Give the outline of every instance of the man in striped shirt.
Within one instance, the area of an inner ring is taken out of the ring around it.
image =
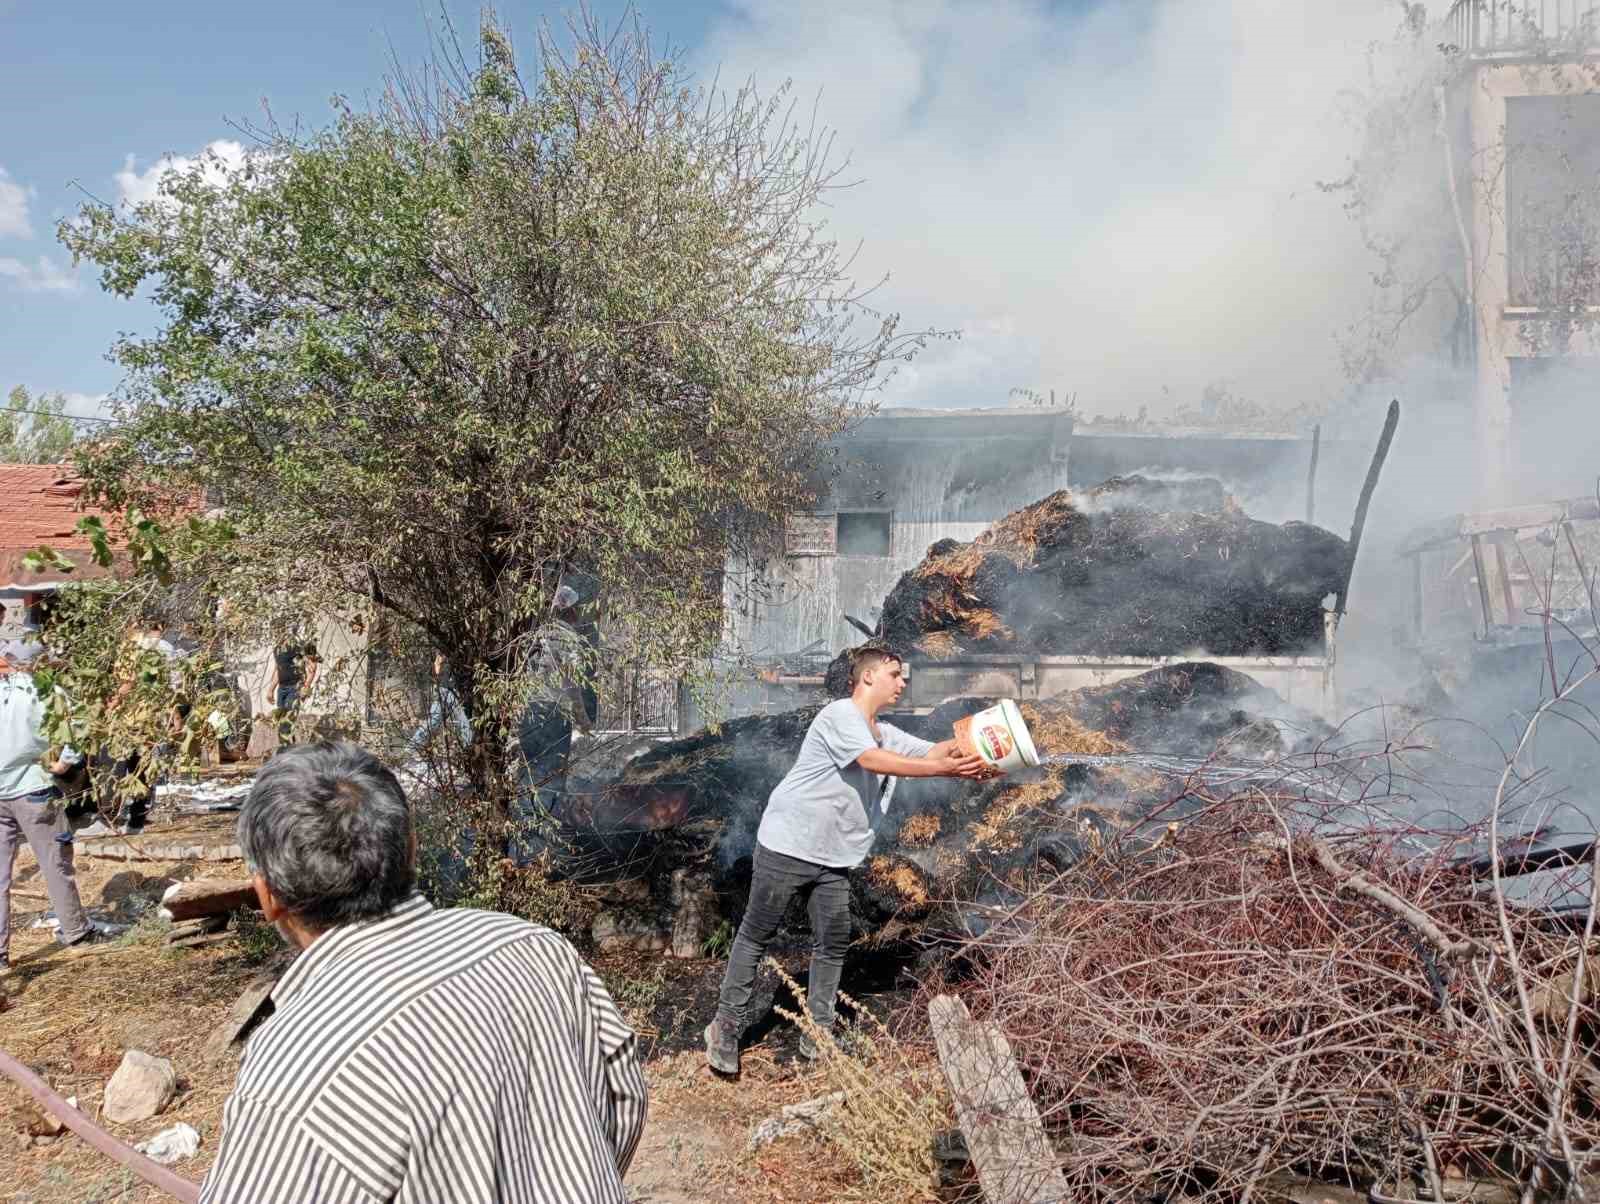
[[[407,802],[394,776],[373,756],[350,743],[308,745],[283,752],[264,768],[240,814],[239,836],[265,916],[302,952],[272,993],[276,1010],[249,1043],[234,1092],[225,1106],[220,1151],[201,1191],[202,1204],[302,1204],[325,1202],[626,1204],[622,1179],[644,1127],[647,1093],[631,1032],[599,979],[561,936],[508,915],[463,909],[435,910],[414,890],[414,839]]]

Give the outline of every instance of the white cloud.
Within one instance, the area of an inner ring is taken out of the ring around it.
[[[9,280],[24,292],[73,292],[78,290],[79,284],[73,272],[41,255],[31,264],[13,257],[0,257],[0,279]]]
[[[0,237],[32,238],[33,234],[28,211],[30,202],[36,192],[30,187],[25,187],[15,182],[4,168],[0,166]]]
[[[1195,402],[1205,383],[1223,377],[1242,396],[1289,406],[1343,389],[1334,339],[1368,288],[1366,256],[1338,201],[1313,186],[1343,174],[1356,131],[1336,119],[1340,88],[1360,85],[1368,44],[1392,37],[1398,18],[1390,0],[1157,0],[1139,5],[1109,3],[1075,16],[1044,0],[932,1],[864,6],[849,0],[733,0],[731,14],[713,29],[699,67],[732,83],[753,75],[765,92],[790,77],[803,121],[814,97],[861,183],[830,198],[829,225],[844,247],[864,244],[855,268],[860,279],[891,276],[872,303],[902,313],[904,327],[961,328],[963,340],[934,344],[890,383],[882,401],[902,405],[1001,405],[1018,385],[1075,394],[1091,414]]]
[[[194,156],[164,155],[142,171],[136,170],[137,159],[131,154],[126,156],[123,168],[114,175],[121,201],[130,206],[158,199],[161,179],[170,171],[185,172],[202,161],[204,177],[210,182],[219,183],[244,165],[248,153],[240,142],[219,138],[207,144],[203,151]]]
[[[90,394],[79,392],[65,392],[64,397],[64,413],[69,416],[80,418],[91,418],[105,416],[109,393]]]

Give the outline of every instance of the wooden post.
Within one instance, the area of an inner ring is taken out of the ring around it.
[[[226,915],[241,908],[259,908],[259,902],[251,879],[226,879],[193,881],[176,884],[168,889],[162,899],[162,906],[174,921],[178,921],[218,915]]]
[[[1314,492],[1320,449],[1320,424],[1314,425],[1306,495],[1306,517],[1305,521],[1309,524],[1314,521]]]
[[[1587,597],[1592,593],[1593,585],[1588,576],[1588,571],[1574,538],[1570,521],[1563,521],[1561,525],[1571,552]]]
[[[1484,625],[1484,636],[1487,637],[1493,621],[1492,606],[1488,587],[1486,562],[1483,553],[1481,536],[1475,533],[1471,538],[1472,555]]]
[[[952,1090],[958,1121],[964,1134],[988,1204],[1063,1204],[1070,1199],[1067,1185],[1006,1038],[996,1025],[974,1023],[963,1000],[942,994],[929,1003],[929,1016],[943,1070]]]
[[[1500,580],[1502,598],[1506,611],[1507,625],[1515,625],[1517,612],[1508,561],[1504,551],[1505,535],[1495,537],[1493,542],[1496,564]]]

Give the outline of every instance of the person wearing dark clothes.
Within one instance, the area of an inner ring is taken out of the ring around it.
[[[112,824],[100,819],[79,830],[78,835],[88,838],[113,834],[136,835],[142,831],[155,798],[157,767],[161,759],[161,745],[151,747],[129,741],[114,749],[102,751],[96,759],[98,781],[110,783],[112,798],[118,801],[118,815]],[[155,620],[136,627],[125,642],[121,666],[122,682],[110,705],[115,711],[143,684],[147,684],[165,674],[169,685],[175,679],[172,665],[181,657],[175,646],[164,637],[162,625]],[[175,708],[168,735],[174,736],[182,721]]]
[[[318,664],[317,654],[314,644],[306,640],[291,639],[276,646],[273,654],[274,668],[269,690],[278,716],[280,745],[292,742],[293,724],[304,697],[308,695],[315,681]]]
[[[574,626],[578,596],[570,586],[557,589],[552,608],[552,618],[535,633],[531,671],[536,677],[536,688],[519,722],[518,743],[524,762],[525,784],[529,794],[550,805],[565,789],[566,770],[575,720],[585,726],[595,718],[591,692],[584,690],[587,644]]]

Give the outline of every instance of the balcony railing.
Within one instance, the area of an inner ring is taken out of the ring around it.
[[[1455,0],[1446,18],[1447,40],[1464,52],[1477,55],[1501,55],[1548,51],[1562,53],[1600,49],[1600,0]]]

